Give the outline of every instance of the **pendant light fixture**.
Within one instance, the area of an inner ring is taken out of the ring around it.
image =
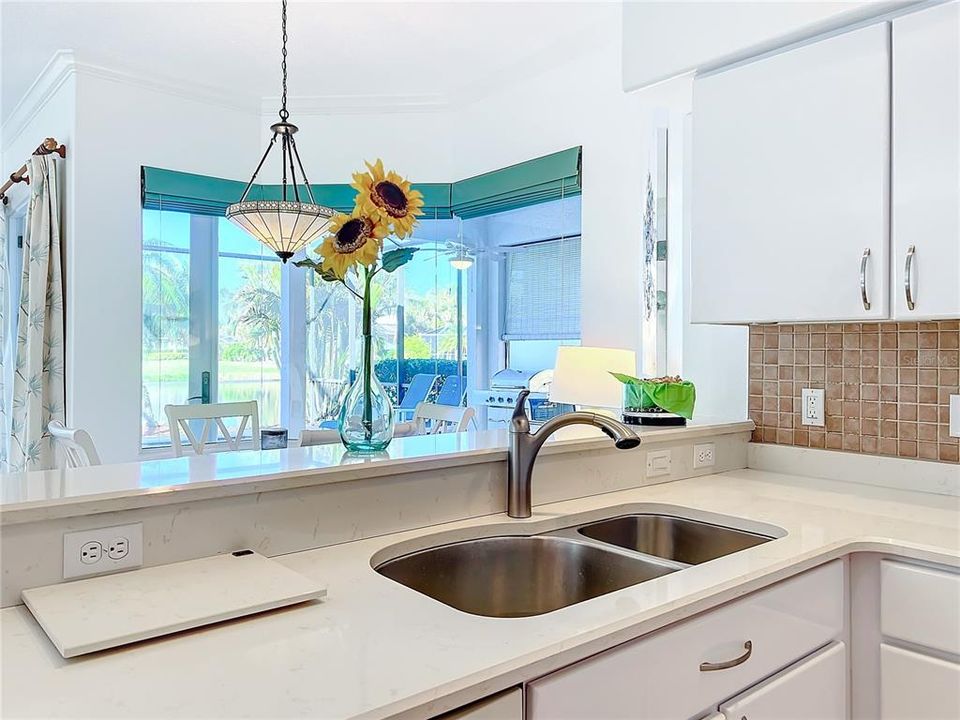
[[[474,260],[471,254],[468,253],[464,243],[463,232],[463,219],[458,217],[458,234],[456,244],[456,254],[451,257],[449,261],[451,266],[458,271],[464,271],[469,269],[473,264]]]
[[[326,230],[334,214],[332,209],[316,203],[302,164],[294,137],[299,128],[288,121],[287,98],[287,0],[282,0],[282,95],[279,113],[280,121],[270,126],[273,135],[239,201],[229,206],[226,211],[227,218],[275,252],[284,263]],[[282,187],[280,200],[247,200],[248,195],[277,140],[279,136],[282,156]],[[301,202],[297,171],[309,202]]]

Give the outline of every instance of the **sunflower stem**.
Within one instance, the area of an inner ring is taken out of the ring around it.
[[[374,275],[368,268],[365,273],[364,285],[362,329],[363,335],[363,360],[362,367],[364,387],[364,403],[362,423],[364,427],[367,441],[371,441],[373,432],[372,411],[372,317],[371,284]]]

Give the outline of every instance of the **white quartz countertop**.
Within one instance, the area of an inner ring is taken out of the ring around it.
[[[80,468],[0,475],[0,524],[12,524],[188,501],[270,491],[476,463],[504,461],[507,455],[507,432],[496,430],[396,438],[383,453],[359,456],[348,454],[340,443],[269,451],[249,450]],[[637,429],[645,446],[703,436],[750,432],[754,427],[752,422],[700,422],[685,427]],[[572,452],[609,447],[610,440],[593,427],[575,426],[561,429],[548,440],[541,453]]]
[[[1,714],[4,718],[130,718],[429,717],[532,678],[852,551],[878,551],[960,567],[960,498],[743,470],[540,506],[531,519],[519,521],[496,515],[288,555],[280,560],[289,567],[328,584],[326,600],[71,660],[63,660],[24,606],[0,610]],[[627,511],[668,511],[756,530],[776,526],[787,533],[781,538],[729,556],[537,617],[502,619],[466,615],[376,574],[370,562],[438,542],[495,534],[532,534]]]

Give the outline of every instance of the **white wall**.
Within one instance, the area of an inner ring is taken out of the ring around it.
[[[311,183],[349,183],[353,172],[364,170],[363,162],[381,158],[387,166],[419,183],[446,182],[456,179],[452,136],[454,131],[449,111],[440,108],[422,112],[376,111],[366,113],[312,110],[308,107],[298,113],[297,100],[290,101],[291,120],[301,129],[297,135],[298,149]],[[269,135],[269,125],[276,121],[276,112],[272,110],[261,118],[259,136],[265,145]],[[278,176],[271,174],[275,179],[266,182],[279,182]],[[253,168],[244,171],[247,177]]]
[[[466,177],[578,145],[583,146],[582,243],[582,343],[590,345],[640,349],[640,261],[643,185],[646,161],[645,138],[638,99],[621,91],[619,70],[620,54],[617,42],[592,44],[592,49],[535,76],[524,78],[474,102],[455,113],[455,153],[459,177]],[[601,11],[611,13],[611,22],[619,22],[619,8],[610,4]]]
[[[135,459],[140,446],[141,370],[141,239],[140,166],[148,165],[218,176],[241,178],[250,172],[258,150],[258,115],[91,73],[82,70],[77,74],[76,119],[78,141],[68,160],[74,171],[73,235],[67,250],[67,364],[70,369],[67,391],[68,423],[87,429],[98,444],[104,463]]]
[[[761,1],[755,0],[718,2],[663,0],[627,0],[623,5],[623,87],[628,90],[640,88],[698,69],[725,63],[794,41],[903,6],[914,4],[915,0],[849,0],[829,2],[822,0]]]

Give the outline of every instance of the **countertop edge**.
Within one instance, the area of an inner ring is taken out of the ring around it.
[[[337,465],[272,472],[236,478],[194,482],[187,485],[160,486],[0,505],[0,526],[11,525],[189,502],[369,479],[492,462],[504,462],[507,457],[507,447],[490,447],[477,449],[456,450],[418,457],[364,461],[357,464]],[[752,432],[754,424],[748,420],[644,431],[642,447],[709,436],[721,436]],[[552,439],[545,444],[540,453],[547,455],[605,450],[610,446],[606,437],[591,437]]]

